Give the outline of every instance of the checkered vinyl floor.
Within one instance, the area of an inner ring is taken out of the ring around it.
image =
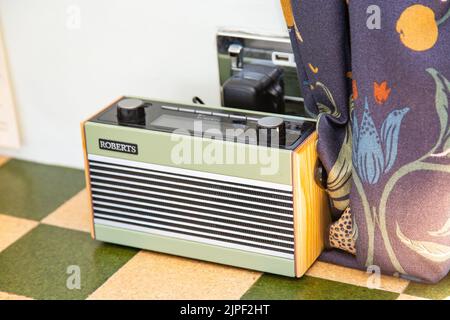
[[[5,299],[446,299],[450,298],[450,275],[437,285],[418,284],[391,277],[382,277],[379,289],[368,289],[369,275],[363,272],[317,261],[304,278],[293,279],[210,263],[98,242],[90,238],[86,190],[83,171],[0,157],[0,300]],[[74,265],[80,273],[80,288],[70,288]]]

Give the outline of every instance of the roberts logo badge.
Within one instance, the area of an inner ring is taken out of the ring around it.
[[[99,139],[99,148],[103,150],[107,150],[125,153],[137,155],[138,153],[138,146],[135,144],[113,141],[101,139]]]

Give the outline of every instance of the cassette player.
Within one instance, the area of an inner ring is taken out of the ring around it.
[[[82,124],[87,185],[91,207],[92,236],[97,240],[294,277],[301,277],[322,251],[329,217],[328,200],[325,192],[316,181],[315,174],[318,164],[316,149],[317,138],[314,121],[297,117],[227,108],[173,103],[130,97],[122,97]]]

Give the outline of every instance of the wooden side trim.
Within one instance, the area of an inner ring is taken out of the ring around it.
[[[95,238],[94,219],[93,206],[91,192],[91,184],[89,172],[89,166],[87,148],[86,140],[85,127],[85,123],[88,121],[85,121],[81,123],[81,125],[82,143],[84,156],[84,163],[85,173],[86,187],[88,196],[88,200],[90,213],[89,218],[90,216],[90,230],[91,236],[94,240]]]
[[[91,184],[89,172],[89,166],[87,146],[86,139],[85,124],[91,119],[98,115],[105,110],[122,99],[124,97],[120,97],[97,112],[86,120],[81,122],[80,127],[81,125],[82,144],[84,156],[84,164],[85,172],[86,188],[89,199],[88,199],[90,214],[90,224],[91,238],[95,239],[94,216],[92,198],[91,188]]]
[[[294,207],[294,229],[295,263],[295,272],[297,277],[301,277],[315,261],[324,249],[324,240],[326,235],[326,231],[331,219],[330,214],[328,197],[326,191],[319,187],[315,181],[314,176],[315,167],[318,159],[316,148],[317,142],[317,132],[315,132],[302,143],[293,153],[292,163]]]
[[[294,19],[291,5],[290,0],[281,0],[281,3],[282,9],[287,26],[290,28],[294,26]]]

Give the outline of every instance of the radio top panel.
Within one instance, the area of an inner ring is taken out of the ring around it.
[[[315,123],[307,119],[265,113],[253,112],[237,109],[213,108],[201,105],[187,105],[124,97],[88,121],[104,124],[137,128],[147,130],[202,137],[212,139],[219,139],[235,142],[290,150],[294,149],[314,131]]]

